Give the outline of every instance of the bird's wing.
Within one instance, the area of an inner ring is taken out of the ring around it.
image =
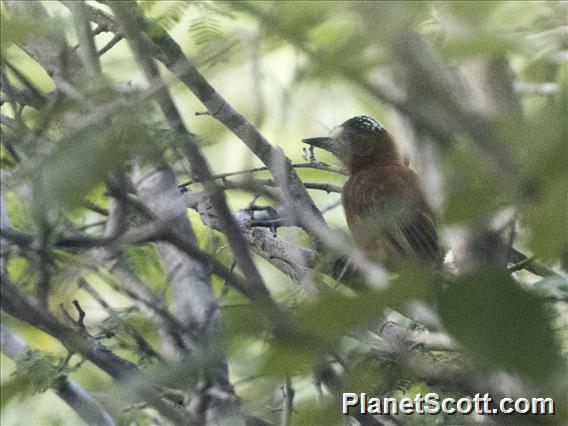
[[[434,221],[429,211],[421,210],[417,212],[400,218],[397,222],[397,230],[393,234],[398,234],[400,233],[406,244],[402,245],[409,248],[414,256],[424,262],[430,264],[439,264],[441,261],[441,252],[438,240]]]
[[[371,254],[376,256],[380,261],[395,263],[406,258],[417,259],[428,264],[440,264],[442,258],[437,236],[435,223],[432,214],[419,189],[416,175],[409,169],[403,166],[394,168],[382,168],[366,175],[362,174],[348,182],[343,191],[343,203],[350,228],[357,242]]]

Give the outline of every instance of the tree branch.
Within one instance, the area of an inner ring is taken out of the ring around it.
[[[136,365],[118,356],[89,336],[83,336],[71,328],[58,322],[55,318],[30,303],[8,280],[6,276],[2,273],[0,287],[0,303],[2,310],[10,315],[35,327],[58,339],[68,350],[80,353],[98,367],[117,380],[122,381],[127,379],[138,371]],[[161,414],[179,424],[182,420],[178,412],[158,398],[152,388],[150,380],[144,379],[148,383],[146,387],[140,389],[139,395],[158,410]]]
[[[204,158],[193,141],[192,135],[188,132],[178,111],[165,87],[157,98],[160,106],[173,131],[184,137],[187,144],[188,157],[193,171],[203,182],[204,186],[219,217],[239,266],[248,279],[247,292],[256,294],[255,298],[270,299],[267,288],[250,255],[246,244],[227,207],[223,191],[212,180],[210,171]],[[147,78],[151,84],[162,82],[158,69],[146,52],[143,34],[139,29],[139,25],[142,21],[142,16],[135,2],[112,3],[111,7],[122,25],[136,57]]]
[[[79,41],[79,52],[84,66],[87,72],[91,76],[98,76],[102,70],[94,41],[89,19],[86,12],[86,6],[83,0],[76,0],[70,3],[75,25],[75,27]]]
[[[306,163],[291,164],[293,168],[309,168],[329,171],[335,173],[342,174],[346,174],[340,168],[329,165],[324,163],[318,162],[310,162]],[[258,167],[256,168],[240,171],[224,173],[214,175],[211,177],[215,180],[246,174],[251,174],[253,173],[266,171],[269,169],[266,167]],[[195,178],[187,182],[180,184],[179,187],[187,187],[193,184],[193,183],[200,182],[200,180]]]
[[[238,137],[265,165],[272,174],[303,225],[313,233],[315,223],[322,234],[327,228],[327,224],[294,170],[289,159],[284,154],[281,149],[273,146],[240,114],[219,94],[184,55],[179,45],[164,31],[158,27],[152,27],[155,33],[151,40],[145,33],[139,34],[138,43],[140,52],[149,52],[153,57],[161,62],[188,87],[205,106],[211,115],[222,123]],[[116,30],[116,26],[109,23],[111,17],[91,8],[90,17],[93,21],[100,24],[105,23],[111,31]],[[131,4],[130,12],[137,9],[135,5]]]
[[[63,30],[48,14],[41,2],[26,2],[9,0],[3,2],[9,14],[10,19],[21,20],[33,20],[34,25],[49,28],[53,31],[49,37],[30,37],[19,46],[41,65],[50,75],[58,90],[74,97],[79,96],[73,86],[78,80],[81,74],[81,61],[76,51],[67,44]]]
[[[210,290],[209,277],[208,271],[204,265],[167,243],[158,243],[157,247],[161,262],[168,277],[173,295],[172,305],[174,314],[180,323],[200,331],[204,336],[196,336],[198,340],[202,340],[217,328],[218,316],[209,319],[205,313],[214,305],[217,312],[216,302]],[[197,246],[197,240],[187,216],[183,198],[177,189],[175,176],[172,170],[167,167],[144,174],[139,166],[135,166],[134,181],[137,191],[142,201],[154,215],[162,220],[170,222],[170,228],[173,233],[184,236]],[[205,325],[207,319],[212,321]],[[190,344],[195,345],[196,341]]]
[[[104,426],[114,426],[114,421],[102,405],[79,385],[72,380],[66,377],[63,382],[55,391],[60,398],[66,403],[88,424],[94,424]],[[0,326],[0,345],[4,354],[11,359],[15,361],[27,353],[27,345],[23,339],[13,333],[4,326]]]
[[[297,282],[302,283],[307,276],[308,270],[315,260],[316,255],[313,250],[280,239],[267,229],[255,228],[251,226],[251,212],[246,209],[241,209],[233,215],[244,237],[252,250]],[[205,193],[188,191],[184,194],[186,206],[199,212],[202,221],[206,226],[219,231],[223,231],[217,216],[210,207],[210,202]]]

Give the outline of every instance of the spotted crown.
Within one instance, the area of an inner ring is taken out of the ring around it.
[[[378,132],[385,131],[383,127],[379,122],[372,118],[367,116],[357,116],[348,120],[342,124],[342,128],[349,128],[353,129],[370,131],[374,132]]]

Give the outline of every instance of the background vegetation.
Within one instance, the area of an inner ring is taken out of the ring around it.
[[[344,391],[399,397],[432,391],[455,397],[489,392],[493,397],[554,397],[558,414],[530,421],[560,423],[568,421],[566,358],[568,335],[567,113],[568,5],[562,2],[212,2],[2,1],[1,61],[2,279],[2,424],[342,424],[339,395]],[[365,260],[352,245],[338,200],[344,176],[327,153],[303,151],[302,137],[321,136],[353,115],[375,116],[397,138],[436,212],[440,234],[448,253],[444,278],[412,266],[396,276]],[[514,417],[442,416],[352,417],[360,424],[518,422]],[[350,253],[360,276],[337,281],[332,269],[335,258]]]

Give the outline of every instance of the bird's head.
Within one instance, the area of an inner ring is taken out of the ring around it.
[[[342,124],[331,131],[329,136],[304,139],[302,141],[307,144],[316,147],[329,151],[339,158],[346,168],[350,172],[359,167],[362,167],[371,162],[380,162],[384,164],[400,161],[398,150],[392,138],[379,122],[372,118],[367,116],[356,116],[346,121]]]

